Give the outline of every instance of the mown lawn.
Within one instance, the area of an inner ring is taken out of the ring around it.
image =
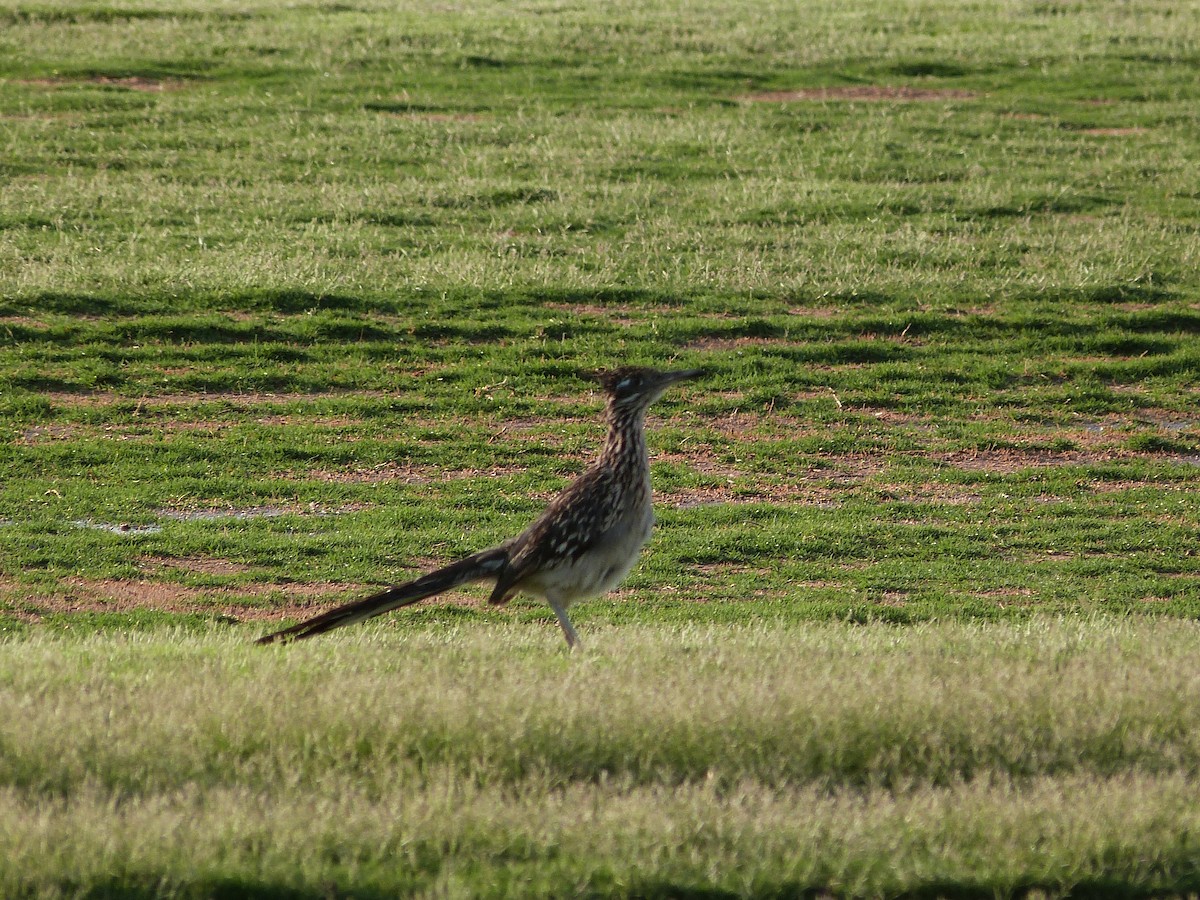
[[[8,643],[1,667],[5,729],[0,798],[0,888],[6,896],[715,896],[1007,896],[1012,895],[1157,896],[1196,891],[1200,709],[1195,702],[1200,631],[1193,622],[1104,620],[853,628],[833,623],[605,627],[584,656],[567,657],[556,634],[516,626],[344,632],[297,652],[261,651],[234,633],[135,632],[75,638],[44,634]]]
[[[1180,2],[823,3],[515,3],[43,2],[0,7],[0,808],[0,893],[13,896],[796,895],[993,897],[1037,892],[1136,897],[1200,891],[1194,805],[1200,452],[1199,6]],[[315,644],[265,651],[249,643],[267,629],[515,533],[596,451],[600,397],[585,372],[625,362],[705,366],[709,376],[664,398],[650,418],[660,528],[643,562],[619,592],[573,612],[589,652],[567,657],[549,611],[529,601],[495,612],[475,589]]]

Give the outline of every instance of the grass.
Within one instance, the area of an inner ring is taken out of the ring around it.
[[[0,633],[5,651],[0,739],[0,893],[29,896],[664,895],[1152,896],[1199,892],[1192,840],[1194,622],[1200,610],[1195,491],[1200,471],[1196,66],[1200,19],[1194,3],[897,2],[725,5],[689,0],[612,4],[424,4],[37,0],[0,8]],[[246,645],[266,628],[514,533],[596,450],[599,396],[581,372],[621,362],[704,365],[710,377],[664,398],[650,422],[660,526],[647,557],[620,592],[573,612],[592,652],[567,660],[543,606],[487,610],[473,592],[310,647],[261,654]]]
[[[8,646],[3,672],[3,852],[10,865],[0,882],[9,897],[40,888],[102,896],[325,896],[326,884],[349,896],[442,895],[787,895],[806,894],[985,896],[1040,890],[1109,896],[1196,890],[1194,773],[1200,758],[1193,660],[1200,635],[1191,623],[1040,620],[1024,624],[891,627],[740,625],[603,629],[587,657],[567,659],[554,651],[558,636],[505,626],[396,633],[373,627],[296,652],[256,651],[234,633],[96,635],[80,640],[46,634]]]

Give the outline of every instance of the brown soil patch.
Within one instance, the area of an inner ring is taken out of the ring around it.
[[[938,504],[950,506],[969,506],[982,502],[982,495],[972,491],[961,485],[934,483],[923,483],[919,485],[904,484],[900,485],[883,485],[878,489],[891,501],[895,501],[919,504]]]
[[[752,413],[736,411],[710,419],[698,420],[694,425],[705,430],[714,431],[726,438],[756,440],[775,438],[787,439],[816,432],[817,428],[796,417],[772,413]],[[829,399],[830,394],[826,392],[820,395],[824,399]]]
[[[640,305],[625,303],[603,304],[546,302],[544,308],[581,316],[604,318],[612,322],[625,325],[632,324],[637,320],[662,316],[673,316],[686,315],[690,318],[727,321],[739,318],[736,314],[719,311],[692,311],[682,306],[674,306],[662,304]]]
[[[661,305],[639,306],[627,303],[613,303],[609,304],[548,302],[543,304],[545,308],[583,317],[602,318],[615,324],[630,325],[641,319],[662,316],[680,315],[684,312],[683,308]]]
[[[369,508],[369,504],[359,503],[348,503],[331,508],[314,502],[306,504],[293,504],[283,503],[244,507],[171,507],[156,509],[156,513],[160,518],[176,521],[205,521],[227,519],[244,520],[262,518],[273,518],[290,515],[311,516],[322,516],[337,515],[356,512]]]
[[[994,602],[998,608],[1003,608],[1014,606],[1023,607],[1032,606],[1035,602],[1035,592],[1028,588],[998,588],[990,590],[970,592],[970,596],[980,599]]]
[[[253,420],[256,424],[271,426],[292,426],[299,425],[322,428],[339,429],[362,427],[365,423],[362,419],[342,415],[332,416],[307,416],[299,414],[273,415],[256,416]],[[346,436],[347,441],[353,436]]]
[[[705,506],[768,503],[801,502],[821,508],[835,508],[840,500],[839,492],[808,485],[779,485],[761,490],[748,491],[724,486],[706,486],[666,491],[657,491],[655,495],[658,503],[678,509],[686,509]]]
[[[654,491],[654,498],[656,503],[679,509],[684,509],[702,506],[721,505],[734,502],[734,494],[730,488],[723,486],[707,486],[665,491]]]
[[[557,414],[552,417],[538,416],[519,416],[504,418],[495,422],[496,438],[488,442],[495,443],[509,434],[537,434],[539,440],[544,442],[548,437],[554,437],[553,432],[557,431],[563,424],[583,422],[596,423],[595,414],[579,414],[575,407],[564,408],[561,414]],[[597,423],[596,430],[600,434],[600,427]]]
[[[836,319],[844,315],[846,311],[833,307],[792,307],[787,310],[787,314],[812,320],[820,320],[824,321]]]
[[[1150,130],[1144,127],[1133,126],[1131,127],[1101,127],[1080,129],[1079,133],[1092,136],[1128,136],[1146,134]]]
[[[149,610],[177,613],[216,614],[240,620],[273,620],[311,615],[315,608],[334,602],[348,601],[370,590],[364,586],[327,583],[256,584],[227,589],[199,588],[148,580],[71,578],[62,583],[65,594],[31,598],[26,605],[28,613],[35,617],[58,613],[87,612],[126,612]],[[280,593],[287,599],[282,605],[263,606],[262,599]]]
[[[343,397],[361,397],[380,398],[391,396],[385,391],[333,391],[325,393],[212,392],[188,392],[166,393],[135,398],[104,391],[83,393],[79,392],[51,391],[40,395],[54,405],[86,407],[110,406],[119,403],[135,403],[138,409],[152,409],[222,403],[235,408],[251,408],[257,406],[315,402]]]
[[[23,445],[35,445],[61,440],[86,439],[90,440],[105,439],[123,441],[131,441],[182,434],[216,435],[230,426],[226,423],[211,421],[163,420],[133,425],[106,425],[100,426],[71,423],[35,426],[25,430],[17,442]]]
[[[8,316],[0,316],[0,328],[7,326],[19,326],[32,328],[45,329],[50,326],[43,321],[28,316],[14,315]]]
[[[558,303],[546,303],[545,308],[567,313],[571,315],[589,318],[602,318],[613,324],[624,326],[634,325],[638,319],[649,315],[646,311],[634,309],[625,304],[615,304],[606,307],[601,305],[581,303],[576,304]]]
[[[1027,560],[1034,562],[1042,561],[1063,562],[1067,562],[1077,559],[1086,554],[1071,552],[1050,550],[1042,553],[1035,553],[1028,555]]]
[[[788,91],[770,91],[741,95],[737,99],[746,102],[776,103],[802,101],[858,101],[877,102],[884,101],[901,102],[959,100],[973,99],[978,96],[975,92],[955,89],[931,89],[884,85],[857,85],[833,87],[800,89]]]
[[[10,579],[0,579],[0,592],[9,595],[6,601],[19,607],[5,611],[27,621],[36,622],[48,615],[77,613],[153,611],[221,616],[240,621],[273,621],[305,618],[339,603],[348,602],[377,590],[376,586],[324,582],[244,585],[236,588],[198,588],[150,580],[70,578],[61,583],[60,594],[13,597],[22,590]],[[435,603],[476,606],[486,600],[486,594],[469,590],[438,598]],[[264,600],[282,594],[284,602],[266,606]]]
[[[717,350],[722,351],[742,349],[748,347],[795,347],[802,346],[802,342],[784,338],[745,336],[733,337],[714,337],[697,338],[685,344],[685,349],[710,351]]]
[[[1119,493],[1152,487],[1155,493],[1190,492],[1194,491],[1194,487],[1185,482],[1116,480],[1110,481],[1094,481],[1087,485],[1089,492],[1100,494]]]
[[[84,426],[73,424],[49,424],[29,427],[23,430],[15,442],[19,445],[24,446],[38,445],[58,441],[70,440],[76,438],[85,430]]]
[[[1131,454],[1112,451],[1077,451],[1057,452],[1038,450],[1004,450],[960,451],[936,455],[948,464],[969,471],[983,471],[998,474],[1013,474],[1027,469],[1091,465],[1111,461]]]
[[[750,485],[733,483],[735,476],[742,476],[736,469],[705,461],[691,463],[691,458],[683,454],[665,454],[666,457],[687,461],[699,472],[729,479],[730,483],[654,491],[658,502],[678,508],[723,504],[772,503],[781,504],[800,504],[822,508],[835,508],[843,502],[847,493],[864,480],[883,471],[886,462],[880,457],[848,455],[828,458],[829,467],[812,468],[797,472],[793,478]],[[944,486],[948,495],[954,490],[953,486]]]
[[[652,462],[682,464],[704,475],[733,479],[743,474],[734,466],[716,461],[708,448],[697,446],[683,451],[663,452],[654,455]]]
[[[429,465],[390,462],[370,467],[334,471],[322,470],[294,473],[293,477],[306,478],[330,483],[351,484],[363,484],[393,482],[415,485],[442,483],[463,479],[509,477],[523,474],[527,469],[519,466],[499,466],[482,469],[451,469]]]
[[[1021,597],[1033,597],[1035,592],[1029,588],[998,588],[985,591],[974,592],[973,596],[988,598]]]
[[[101,599],[119,604],[167,609],[173,609],[175,604],[214,597],[243,598],[260,598],[280,593],[292,600],[321,599],[334,595],[353,599],[354,594],[368,590],[361,585],[317,582],[256,583],[227,588],[200,588],[150,580],[114,579],[88,579],[76,577],[67,579],[62,583],[83,598]]]
[[[844,583],[838,581],[817,579],[794,582],[793,587],[811,590],[821,590],[844,589],[848,586]]]
[[[757,575],[768,576],[774,574],[771,569],[732,563],[704,563],[694,565],[695,571],[701,574],[725,576],[733,574],[739,574],[752,573]]]
[[[482,113],[446,112],[411,110],[383,110],[384,113],[395,118],[405,119],[413,121],[438,122],[476,122],[488,120],[490,116]]]
[[[83,84],[89,84],[152,93],[183,90],[189,86],[187,81],[176,79],[157,79],[138,76],[115,77],[105,76],[92,76],[84,78],[52,77],[23,80],[19,83],[26,85],[55,88]]]

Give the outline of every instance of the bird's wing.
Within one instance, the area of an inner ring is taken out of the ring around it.
[[[528,575],[550,565],[558,558],[574,561],[593,547],[597,541],[615,525],[620,511],[619,486],[611,472],[596,467],[584,473],[559,494],[535,521],[510,543],[508,563],[499,574],[490,602],[504,603],[518,588],[521,581]]]

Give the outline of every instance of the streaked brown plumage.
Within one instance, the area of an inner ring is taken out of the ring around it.
[[[518,592],[545,598],[555,612],[569,647],[580,642],[566,610],[575,601],[596,597],[615,588],[634,565],[651,532],[653,521],[649,465],[644,426],[646,409],[673,384],[702,375],[701,370],[666,372],[640,367],[624,367],[599,375],[606,397],[607,438],[599,458],[559,494],[533,523],[514,539],[472,555],[405,584],[391,587],[260,639],[258,644],[309,637],[402,607],[469,582],[492,579],[496,582],[489,602],[502,605]]]

